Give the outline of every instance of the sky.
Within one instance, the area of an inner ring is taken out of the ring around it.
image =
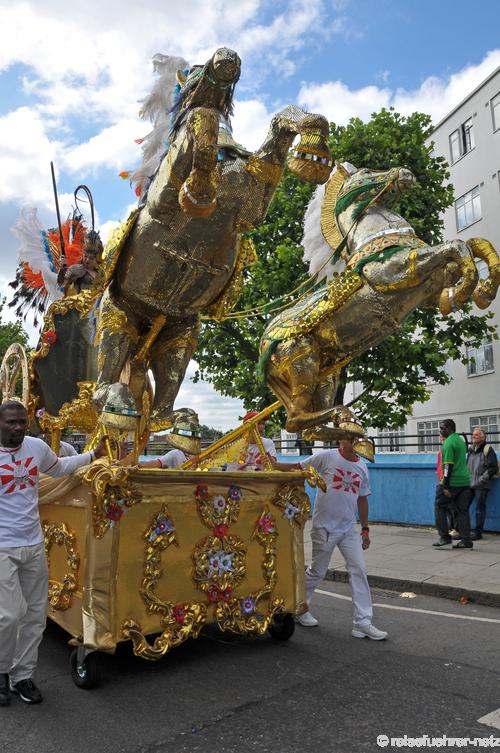
[[[473,4],[464,0],[199,0],[150,0],[145,4],[123,0],[90,1],[70,5],[59,0],[14,3],[0,0],[0,232],[0,292],[8,296],[17,263],[18,242],[10,231],[22,207],[36,207],[44,228],[56,224],[50,173],[50,160],[55,163],[63,217],[70,212],[74,187],[83,182],[91,188],[103,239],[135,206],[135,197],[128,183],[117,174],[140,163],[140,149],[134,141],[149,132],[149,124],[139,119],[139,101],[151,89],[154,79],[151,59],[156,52],[184,57],[192,64],[205,62],[219,46],[235,48],[242,60],[242,75],[237,87],[233,129],[236,140],[252,150],[263,141],[271,116],[289,103],[322,114],[340,125],[357,116],[365,120],[382,107],[394,106],[400,113],[427,112],[436,123],[500,65],[500,4],[495,0],[481,0]],[[193,384],[189,378],[196,366],[191,364],[175,405],[196,408],[201,422],[226,431],[236,425],[244,410],[241,402],[218,396],[208,384]],[[36,332],[27,325],[32,342],[36,344]]]

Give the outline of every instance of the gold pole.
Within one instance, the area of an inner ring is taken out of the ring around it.
[[[51,448],[56,455],[59,455],[60,448],[61,434],[61,429],[53,428],[51,432]]]
[[[140,361],[144,359],[148,351],[153,344],[164,325],[167,318],[165,315],[160,314],[152,322],[149,332],[145,337],[143,343],[133,359],[135,361]]]
[[[209,455],[215,452],[226,444],[238,438],[250,429],[255,427],[255,433],[258,434],[257,427],[258,423],[269,416],[282,406],[282,402],[279,400],[264,409],[254,417],[250,419],[222,437],[200,453],[197,457],[196,462],[200,461]],[[190,459],[178,467],[182,470],[190,468],[194,463],[194,459]]]

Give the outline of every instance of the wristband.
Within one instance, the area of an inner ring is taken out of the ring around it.
[[[369,534],[369,527],[362,527],[361,532],[361,536],[368,536]]]

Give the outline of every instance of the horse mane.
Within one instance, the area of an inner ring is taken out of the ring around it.
[[[154,72],[159,75],[150,92],[141,102],[140,116],[145,120],[150,120],[153,124],[153,129],[142,141],[143,158],[140,166],[129,175],[130,179],[142,190],[145,180],[154,174],[168,148],[168,138],[171,127],[170,115],[178,92],[176,75],[178,71],[190,67],[184,58],[165,55],[158,53],[152,58]]]
[[[345,267],[345,262],[340,260],[334,264],[329,263],[334,251],[324,238],[321,228],[321,213],[327,184],[322,184],[316,189],[306,209],[304,217],[304,232],[302,240],[304,251],[302,259],[309,267],[309,273],[311,277],[319,274],[319,280],[324,278],[328,281],[333,277],[334,273],[341,273]],[[341,165],[352,174],[358,170],[351,163],[345,162]],[[336,167],[332,174],[336,173]]]

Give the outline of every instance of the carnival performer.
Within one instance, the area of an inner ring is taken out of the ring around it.
[[[181,465],[199,454],[201,449],[201,432],[197,414],[190,410],[189,414],[179,416],[175,419],[173,427],[171,431],[167,436],[166,441],[173,448],[163,455],[152,460],[144,462],[140,464],[140,468],[164,468],[173,469]]]
[[[59,458],[42,439],[26,436],[29,421],[26,409],[18,401],[10,401],[0,405],[0,600],[0,706],[10,703],[10,692],[16,693],[24,703],[33,704],[41,702],[43,698],[33,679],[37,662],[38,649],[46,623],[48,599],[48,569],[38,507],[38,488],[39,474],[44,473],[54,477],[68,475],[105,454],[105,438],[101,439],[94,451],[71,457]]]
[[[439,428],[440,434],[445,438],[442,447],[442,458],[443,474],[441,482],[442,488],[442,495],[436,498],[436,507],[435,512],[436,526],[440,539],[432,545],[436,547],[442,547],[452,543],[448,522],[448,513],[451,512],[455,517],[455,526],[457,527],[460,539],[452,548],[473,548],[470,532],[469,507],[473,495],[470,489],[470,476],[467,464],[467,447],[461,436],[456,433],[456,426],[453,419],[448,418],[441,421]]]
[[[264,470],[265,466],[265,460],[262,456],[261,450],[255,442],[248,445],[244,464],[239,465],[238,470],[248,470],[252,469],[259,470]],[[257,428],[261,438],[261,441],[267,456],[272,462],[276,462],[277,458],[277,453],[275,445],[272,439],[265,437],[265,426],[267,419],[266,417],[257,423]],[[254,410],[249,410],[243,418],[243,423],[247,422],[259,414]]]
[[[308,605],[312,597],[316,584],[325,577],[335,546],[339,549],[345,561],[351,580],[353,611],[353,625],[350,634],[356,638],[367,638],[377,641],[387,639],[388,633],[377,628],[372,623],[372,602],[363,553],[370,545],[368,518],[368,497],[371,492],[367,464],[353,449],[354,437],[339,440],[339,449],[329,449],[317,453],[305,461],[294,464],[275,463],[274,468],[278,470],[305,469],[310,466],[317,470],[328,486],[325,493],[318,488],[312,523],[311,537],[312,545],[312,561],[306,571],[306,591]],[[296,618],[300,625],[307,627],[318,626],[318,620],[308,611]],[[358,512],[361,531],[357,532],[356,511]]]
[[[64,260],[61,261],[61,266],[58,275],[58,283],[65,288],[65,295],[74,295],[79,293],[83,290],[92,287],[97,274],[103,251],[103,245],[98,232],[90,230],[87,234],[84,244],[82,257],[80,262],[67,266]]]

